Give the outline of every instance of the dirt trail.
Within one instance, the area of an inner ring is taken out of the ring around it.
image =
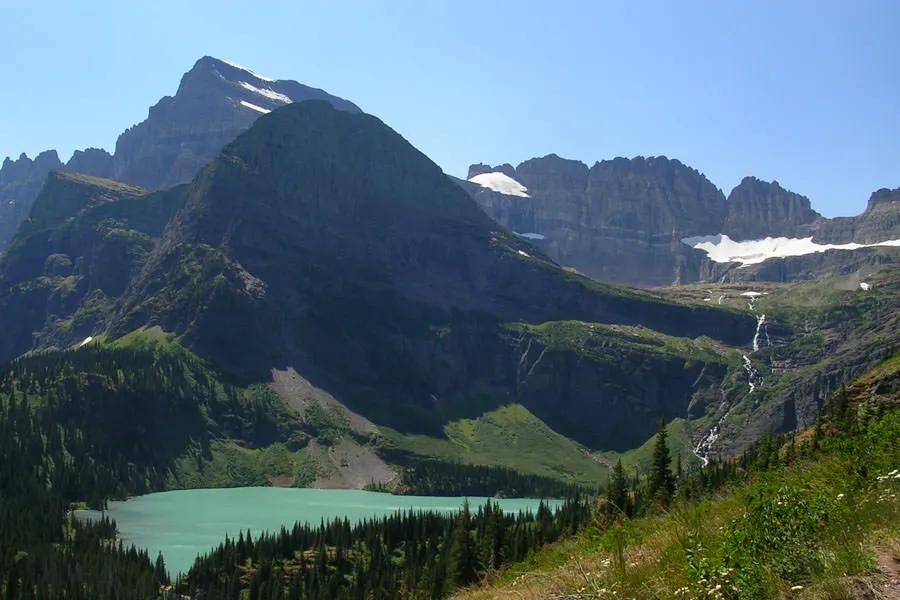
[[[876,556],[876,564],[882,580],[881,592],[884,599],[889,600],[900,600],[900,542],[896,542],[892,548],[882,549]]]

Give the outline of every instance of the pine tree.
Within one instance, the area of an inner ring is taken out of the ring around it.
[[[654,448],[649,490],[651,497],[658,499],[663,506],[667,506],[673,495],[675,486],[673,476],[670,469],[671,458],[667,443],[667,435],[664,419],[660,420]]]
[[[477,558],[477,552],[470,533],[471,519],[468,501],[466,501],[457,519],[452,535],[452,540],[449,552],[448,563],[447,582],[452,586],[462,587],[471,584],[476,580]]]
[[[158,580],[161,584],[166,583],[169,581],[168,575],[164,559],[162,553],[160,552],[157,557],[155,564],[155,570],[156,576]]]
[[[628,485],[621,459],[619,459],[613,470],[612,474],[609,481],[607,493],[607,501],[608,511],[612,515],[624,514],[631,517],[631,510],[628,493]]]

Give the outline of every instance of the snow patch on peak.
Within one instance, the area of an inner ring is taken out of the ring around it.
[[[757,264],[771,258],[781,258],[823,252],[833,249],[848,250],[879,246],[889,246],[900,247],[900,240],[889,240],[872,244],[847,243],[843,244],[820,244],[813,241],[812,236],[805,238],[769,237],[757,240],[735,241],[724,234],[683,238],[682,242],[691,247],[704,251],[712,262],[723,263],[737,262],[744,266]]]
[[[526,187],[514,179],[503,173],[499,172],[481,173],[467,180],[481,186],[503,194],[522,197],[529,197]]]
[[[258,79],[263,81],[272,82],[276,81],[276,80],[259,74],[244,66],[234,62],[222,59],[217,59],[230,66],[244,71],[250,74],[254,77]]]
[[[292,99],[286,95],[267,88],[259,88],[245,81],[240,82],[240,86],[247,90],[262,96],[270,100],[287,104],[291,103]]]
[[[244,101],[245,100],[240,100],[239,104],[245,107],[263,114],[267,114],[271,112],[270,110],[248,102]]]

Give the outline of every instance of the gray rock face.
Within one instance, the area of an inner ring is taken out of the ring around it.
[[[865,212],[855,217],[839,217],[822,222],[815,232],[814,240],[823,243],[845,243],[849,242],[866,243],[873,243],[891,239],[900,239],[900,188],[894,189],[882,188],[871,195]]]
[[[699,258],[695,251],[681,243],[681,238],[720,228],[726,212],[724,195],[704,175],[680,162],[663,157],[620,158],[596,163],[590,169],[583,163],[551,155],[523,162],[509,175],[527,188],[528,197],[510,196],[479,186],[465,186],[488,214],[513,231],[541,235],[543,239],[529,236],[556,261],[596,278],[628,284],[659,285],[696,280]]]
[[[165,97],[152,107],[146,120],[124,132],[118,139],[109,176],[113,179],[152,189],[163,188],[190,181],[197,171],[213,159],[221,149],[249,127],[260,116],[289,103],[313,99],[326,100],[339,109],[358,113],[360,109],[352,103],[317,89],[289,80],[274,81],[232,64],[208,56],[200,59],[184,76],[174,97]]]
[[[741,267],[738,263],[720,263],[704,260],[701,266],[700,280],[707,282],[736,283],[755,281],[784,283],[806,281],[825,277],[867,273],[887,266],[900,264],[900,248],[888,247],[873,247],[854,250],[829,250],[825,252],[767,260],[761,263]]]
[[[67,171],[75,172],[97,177],[105,178],[109,178],[112,168],[113,157],[106,150],[95,148],[88,148],[84,150],[76,150],[65,166]]]
[[[814,223],[823,217],[812,209],[808,198],[782,188],[777,181],[765,182],[753,177],[745,177],[739,185],[733,189],[728,198],[728,212],[722,232],[735,240],[760,239],[766,237],[795,236],[806,227],[811,228]]]
[[[63,167],[55,150],[49,150],[38,154],[33,161],[23,153],[16,161],[6,158],[0,167],[0,253],[3,252],[13,237],[18,226],[27,216],[49,172]]]
[[[852,250],[766,261],[749,269],[736,269],[740,265],[712,263],[704,254],[683,244],[684,237],[725,234],[734,240],[751,240],[769,237],[810,237],[821,243],[871,243],[900,238],[900,190],[883,189],[873,194],[866,212],[857,217],[825,219],[811,207],[809,199],[781,187],[777,182],[767,182],[747,176],[727,198],[703,174],[675,160],[661,157],[607,160],[588,168],[584,163],[550,155],[524,162],[511,171],[509,166],[471,165],[468,178],[494,172],[509,176],[527,189],[527,195],[512,195],[499,186],[495,189],[469,181],[460,182],[487,214],[511,230],[522,234],[555,261],[598,279],[639,286],[655,286],[708,281],[794,281],[832,273],[846,273],[868,265],[895,261],[889,249],[857,254]]]

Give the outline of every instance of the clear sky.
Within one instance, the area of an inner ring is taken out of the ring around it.
[[[900,186],[900,2],[893,0],[618,2],[549,0],[484,2],[423,0],[216,2],[167,1],[141,2],[74,0],[0,2],[0,56],[4,57],[0,93],[0,157],[56,148],[65,162],[74,149],[89,146],[112,148],[119,132],[144,118],[150,105],[176,89],[180,76],[204,53],[237,62],[271,77],[297,80],[348,98],[388,123],[451,174],[464,175],[469,162],[514,163],[553,152],[590,163],[615,156],[668,155],[697,168],[727,193],[748,173],[808,195],[826,216],[858,214],[873,189]]]

